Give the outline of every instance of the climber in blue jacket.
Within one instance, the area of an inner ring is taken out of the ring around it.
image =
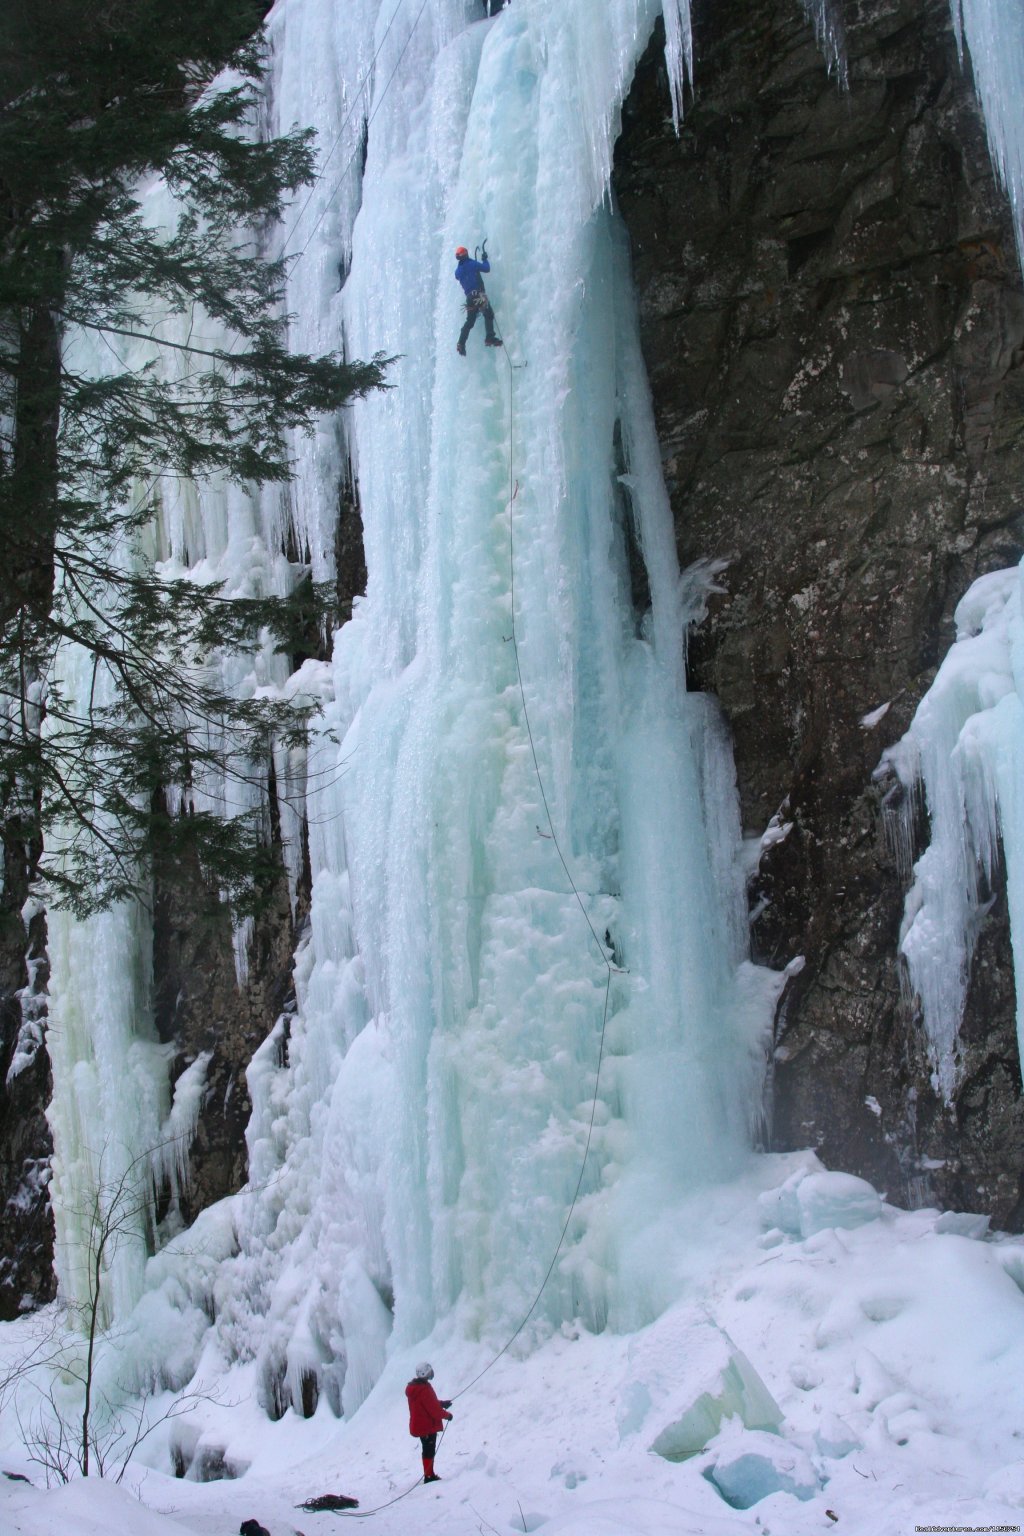
[[[490,271],[484,240],[481,252],[482,260],[475,260],[470,257],[467,249],[460,245],[455,252],[457,263],[455,276],[466,294],[466,318],[457,342],[457,351],[461,356],[466,356],[466,342],[479,314],[483,315],[485,323],[485,346],[496,347],[503,345],[495,333],[493,312],[482,281],[481,274]]]

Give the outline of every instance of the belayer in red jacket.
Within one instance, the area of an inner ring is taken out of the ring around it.
[[[410,1434],[421,1439],[424,1482],[429,1483],[440,1480],[434,1471],[434,1459],[438,1433],[443,1430],[445,1422],[453,1417],[449,1410],[451,1400],[439,1400],[430,1384],[434,1373],[430,1363],[422,1363],[417,1366],[413,1380],[407,1385],[406,1390],[410,1414]]]

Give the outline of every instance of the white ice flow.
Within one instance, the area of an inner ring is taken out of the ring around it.
[[[1020,977],[1024,945],[1024,798],[1020,779],[1024,762],[1024,631],[1020,567],[984,576],[974,583],[956,609],[957,637],[904,738],[882,756],[912,793],[904,811],[907,839],[917,785],[922,784],[930,823],[930,844],[914,866],[914,879],[906,901],[900,944],[930,1043],[936,1087],[948,1101],[958,1082],[957,1042],[979,927],[990,905],[992,879],[1001,844],[1005,865],[1016,976]],[[1018,1034],[1024,1056],[1024,999],[1018,982],[1017,1010]]]

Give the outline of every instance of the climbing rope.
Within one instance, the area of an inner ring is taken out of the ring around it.
[[[453,1401],[465,1394],[501,1359],[525,1328],[537,1307],[550,1279],[562,1249],[581,1191],[592,1142],[598,1104],[612,980],[615,969],[595,929],[559,841],[545,788],[527,703],[516,628],[514,510],[519,487],[514,475],[515,445],[515,367],[505,346],[505,356],[509,371],[509,551],[511,638],[524,719],[536,778],[549,830],[547,836],[553,844],[571,889],[606,969],[606,977],[594,1091],[584,1150],[573,1196],[555,1249],[539,1287],[528,1310],[504,1345],[474,1377],[454,1394]]]
[[[515,565],[514,510],[519,488],[514,472],[515,452],[515,367],[500,335],[509,371],[509,552],[511,636],[523,714],[535,772],[549,830],[545,835],[553,844],[571,889],[606,969],[606,976],[594,1090],[585,1144],[576,1185],[554,1252],[530,1306],[509,1338],[476,1375],[454,1393],[450,1401],[454,1402],[470,1391],[504,1355],[523,1331],[536,1309],[549,1282],[562,1249],[581,1191],[594,1133],[609,1011],[612,979],[618,968],[613,965],[595,929],[559,841],[544,783],[528,708],[519,651],[515,611]],[[419,1477],[411,1486],[387,1502],[365,1511],[336,1511],[341,1517],[368,1518],[398,1503],[423,1483]],[[439,1445],[447,1428],[445,1423],[440,1433]]]
[[[389,1508],[406,1498],[418,1487],[423,1486],[424,1479],[419,1477],[410,1486],[384,1503],[365,1511],[349,1510],[339,1510],[331,1511],[341,1517],[357,1519],[368,1518]],[[444,1423],[438,1437],[438,1448],[443,1440],[448,1424]],[[303,1508],[300,1504],[297,1508]]]

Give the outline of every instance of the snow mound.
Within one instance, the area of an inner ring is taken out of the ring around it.
[[[190,1536],[194,1529],[146,1507],[122,1486],[98,1477],[76,1481],[46,1493],[27,1485],[19,1485],[4,1502],[4,1531],[24,1536],[53,1536],[57,1531],[69,1536],[112,1536],[116,1533],[129,1533],[133,1536]]]
[[[839,1460],[861,1448],[861,1441],[843,1418],[833,1412],[826,1411],[821,1416],[815,1435],[815,1441],[819,1454],[831,1460]]]
[[[881,1197],[871,1184],[857,1176],[836,1172],[799,1169],[778,1188],[766,1192],[758,1198],[765,1228],[778,1229],[792,1237],[808,1238],[819,1232],[834,1228],[852,1229],[880,1218],[883,1209]]]

